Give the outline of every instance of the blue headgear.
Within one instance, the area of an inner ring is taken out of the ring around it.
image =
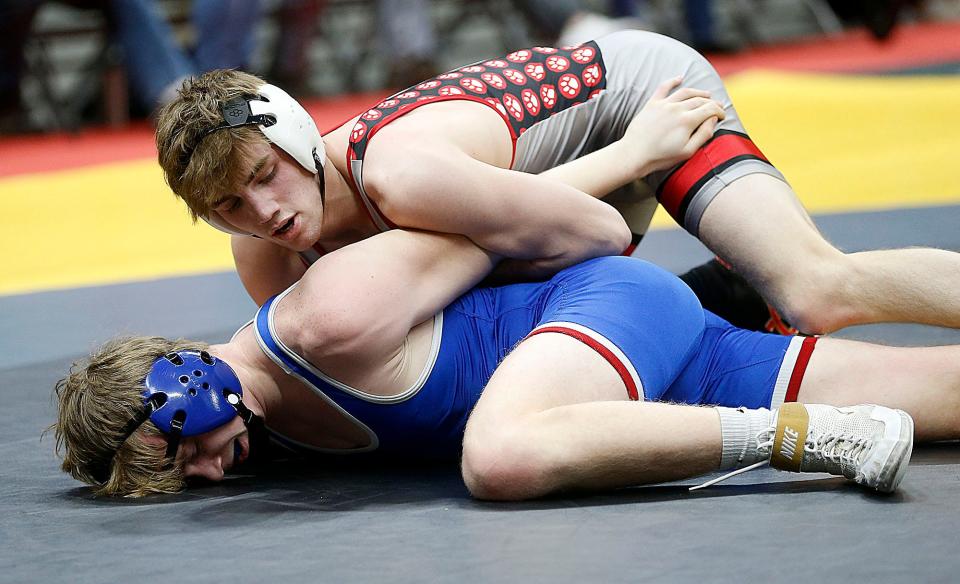
[[[127,440],[148,418],[168,437],[166,456],[170,458],[175,456],[181,437],[203,434],[230,422],[238,414],[247,426],[262,424],[262,419],[247,408],[242,401],[242,387],[236,374],[228,364],[205,351],[184,350],[166,354],[154,362],[144,381],[144,410],[132,418],[124,429],[121,444]],[[103,483],[109,476],[109,470],[113,457],[98,471]]]
[[[163,402],[149,414],[149,418],[164,434],[178,433],[182,436],[193,436],[205,433],[227,423],[237,415],[234,405],[228,402],[231,393],[242,398],[242,389],[238,378],[230,366],[206,352],[190,351],[181,351],[168,354],[156,360],[145,378],[143,396],[145,403],[159,401]]]

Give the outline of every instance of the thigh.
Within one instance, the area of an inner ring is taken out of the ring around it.
[[[541,319],[530,334],[503,361],[489,380],[468,422],[467,433],[472,444],[484,443],[521,430],[529,416],[575,404],[645,399],[658,400],[695,355],[703,333],[705,316],[694,295],[674,276],[644,261],[621,257],[607,257],[589,261],[564,271],[552,280],[555,290],[548,299]]]
[[[652,33],[625,31],[601,38],[597,42],[601,49],[608,74],[606,102],[613,104],[617,114],[606,114],[614,118],[612,135],[619,136],[661,82],[677,75],[683,75],[682,86],[710,91],[711,97],[722,104],[726,115],[709,142],[683,164],[651,174],[643,179],[655,193],[658,200],[678,223],[694,235],[698,235],[702,215],[713,199],[727,186],[744,176],[759,174],[783,180],[783,176],[766,158],[750,138],[721,79],[713,67],[695,50],[673,39]]]
[[[585,344],[566,335],[554,333],[545,333],[526,338],[499,365],[486,386],[470,417],[466,431],[492,431],[520,418],[562,406],[599,401],[625,401],[629,399],[622,379],[615,369],[602,356]]]
[[[622,376],[624,388],[631,399],[657,400],[681,372],[699,345],[704,329],[705,315],[695,295],[677,277],[654,265],[638,259],[621,257],[606,257],[588,261],[560,273],[553,281],[557,287],[530,335],[553,332],[569,336],[602,356],[612,368]]]
[[[820,233],[790,187],[785,183],[772,177],[758,174],[741,178],[724,188],[706,209],[701,220],[699,233],[701,241],[759,289],[762,294],[773,300],[786,291],[779,288],[782,279],[789,274],[808,274],[813,280],[815,271],[828,266],[830,261],[841,255]]]

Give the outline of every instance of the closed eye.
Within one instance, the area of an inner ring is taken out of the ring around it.
[[[235,211],[241,206],[242,202],[239,197],[230,197],[217,203],[214,207],[219,213],[227,213]]]
[[[261,178],[260,184],[269,184],[275,177],[279,168],[275,165],[269,173],[262,180]]]

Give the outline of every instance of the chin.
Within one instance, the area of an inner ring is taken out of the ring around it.
[[[283,243],[282,246],[294,252],[298,253],[306,251],[312,248],[313,243],[309,242],[309,238],[297,238],[297,240]]]
[[[311,249],[317,242],[320,238],[320,234],[311,230],[304,230],[292,241],[288,243],[288,248],[296,252],[302,252]]]

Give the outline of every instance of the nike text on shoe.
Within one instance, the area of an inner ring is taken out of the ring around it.
[[[906,412],[875,405],[863,405],[847,407],[791,403],[783,405],[778,412],[775,424],[758,435],[758,449],[770,451],[770,465],[779,469],[797,472],[823,472],[846,477],[862,485],[884,492],[893,492],[902,480],[908,466],[913,444],[913,421]]]

